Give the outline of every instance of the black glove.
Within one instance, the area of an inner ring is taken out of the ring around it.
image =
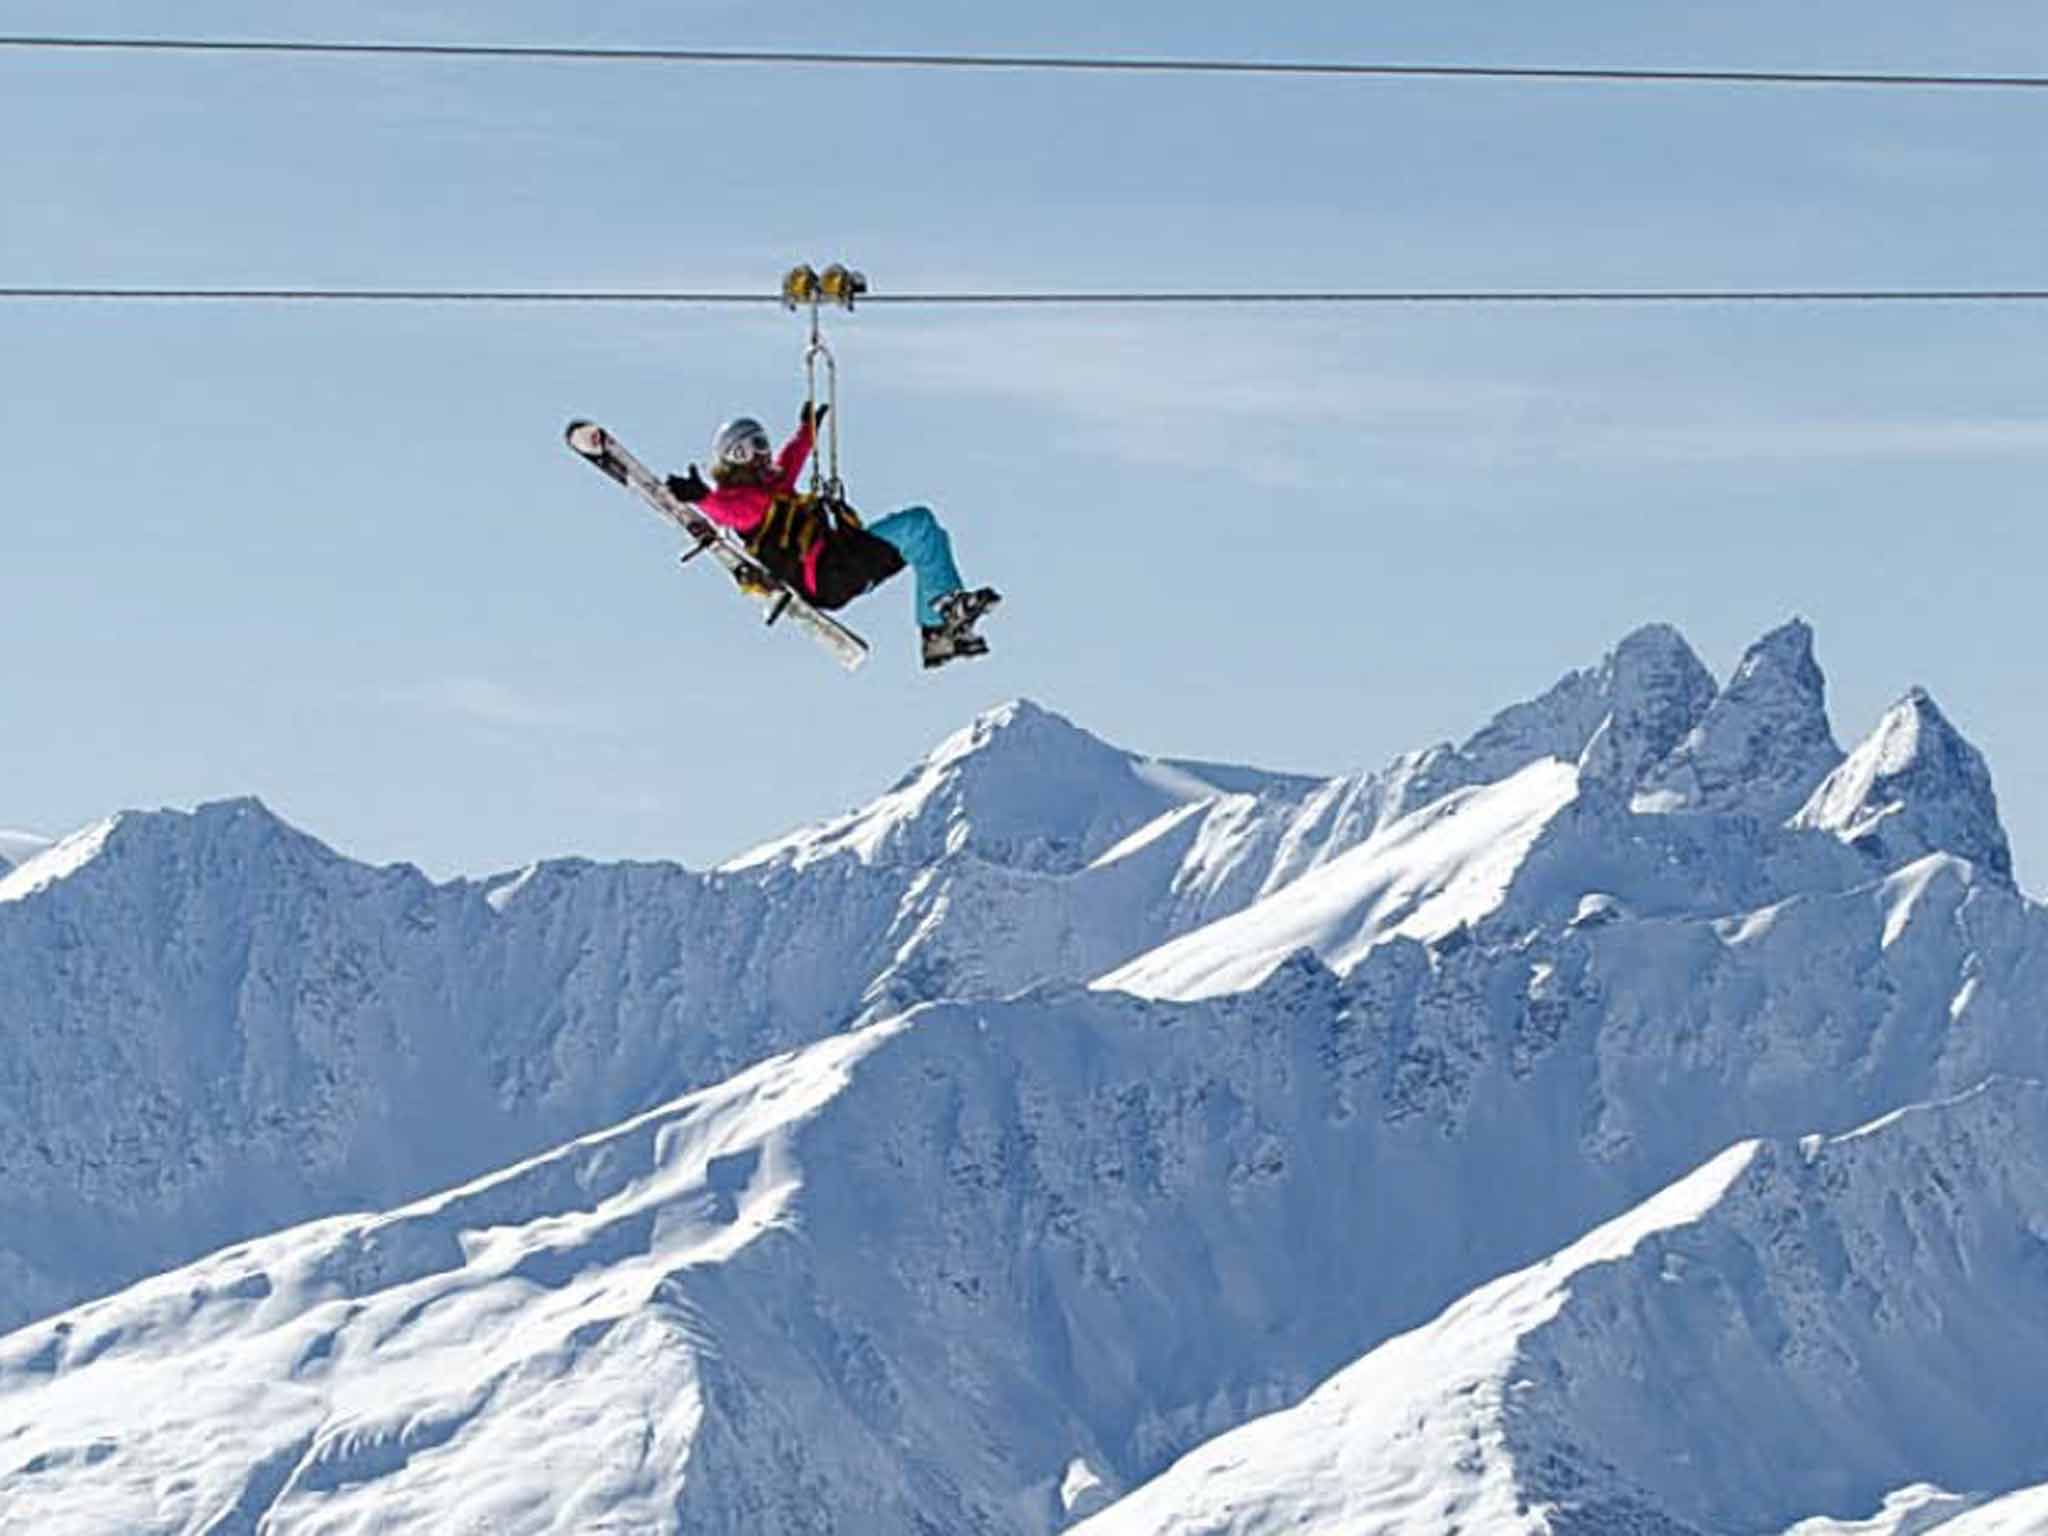
[[[704,480],[697,466],[691,463],[687,476],[669,475],[665,483],[669,493],[681,502],[692,504],[702,501],[711,493],[711,488]]]
[[[821,426],[827,414],[831,408],[829,404],[814,406],[808,401],[800,409],[799,421],[801,425],[814,431]]]

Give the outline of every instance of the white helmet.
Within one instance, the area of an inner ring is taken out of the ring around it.
[[[773,446],[766,428],[756,419],[743,416],[732,419],[720,427],[715,435],[710,455],[713,472],[718,473],[764,463],[772,456]]]

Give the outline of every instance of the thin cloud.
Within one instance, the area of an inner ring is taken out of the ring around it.
[[[1204,440],[1288,441],[1291,433],[1358,432],[1398,446],[1402,458],[1418,463],[1447,459],[1466,466],[1570,457],[1614,464],[2031,459],[2048,455],[2048,416],[1994,415],[1766,419],[1687,414],[1683,398],[1647,417],[1643,399],[1613,387],[1571,391],[1547,384],[1465,376],[1451,370],[1404,372],[1370,365],[1370,343],[1342,348],[1299,328],[1166,327],[1115,317],[1102,320],[985,320],[967,329],[928,327],[863,337],[863,345],[905,384],[943,394],[980,394],[1042,409],[1083,449],[1148,468],[1187,463],[1192,423]],[[1228,456],[1246,479],[1286,486],[1298,454]]]
[[[1063,425],[1069,443],[1143,467],[1186,464],[1192,425],[1212,442],[1216,435],[1243,441],[1336,430],[1396,434],[1450,443],[1459,457],[1470,457],[1475,437],[1497,437],[1538,409],[1544,394],[1531,385],[1361,366],[1358,346],[1341,346],[1292,322],[1249,329],[1239,320],[1198,326],[1150,324],[1120,317],[985,319],[874,334],[862,338],[870,365],[886,369],[901,386],[949,396],[979,395],[1043,410]],[[1288,478],[1282,468],[1263,468],[1261,455],[1232,455],[1230,461],[1252,480]],[[1269,462],[1285,466],[1298,456],[1276,452]]]
[[[1753,461],[1931,460],[2040,457],[2048,454],[2048,417],[1981,417],[1944,419],[1869,419],[1622,425],[1576,430],[1582,450],[1608,460],[1640,463],[1707,464]]]
[[[387,703],[472,723],[501,728],[528,729],[561,726],[569,723],[566,713],[500,681],[475,675],[448,675],[388,690],[383,697]]]

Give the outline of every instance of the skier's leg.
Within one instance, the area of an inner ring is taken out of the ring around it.
[[[939,599],[962,589],[964,585],[954,559],[950,537],[929,508],[914,505],[867,525],[867,532],[894,547],[915,572],[917,617],[921,628],[937,629],[945,622],[938,606]]]

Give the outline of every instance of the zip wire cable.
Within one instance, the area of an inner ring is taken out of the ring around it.
[[[2047,288],[1842,289],[1774,289],[1214,291],[940,292],[863,295],[860,305],[912,307],[1140,307],[1264,305],[1452,306],[1456,305],[2021,304],[2048,302]],[[548,289],[379,289],[0,286],[0,301],[25,301],[446,304],[451,305],[647,305],[656,306],[781,305],[780,294],[732,291],[640,291]]]
[[[303,55],[540,61],[1192,75],[1244,75],[1363,78],[1466,79],[1561,83],[1700,84],[1928,89],[2048,90],[2048,75],[1857,71],[1452,65],[1296,60],[1243,60],[1170,57],[877,52],[213,39],[158,37],[0,36],[0,49],[212,54]]]

